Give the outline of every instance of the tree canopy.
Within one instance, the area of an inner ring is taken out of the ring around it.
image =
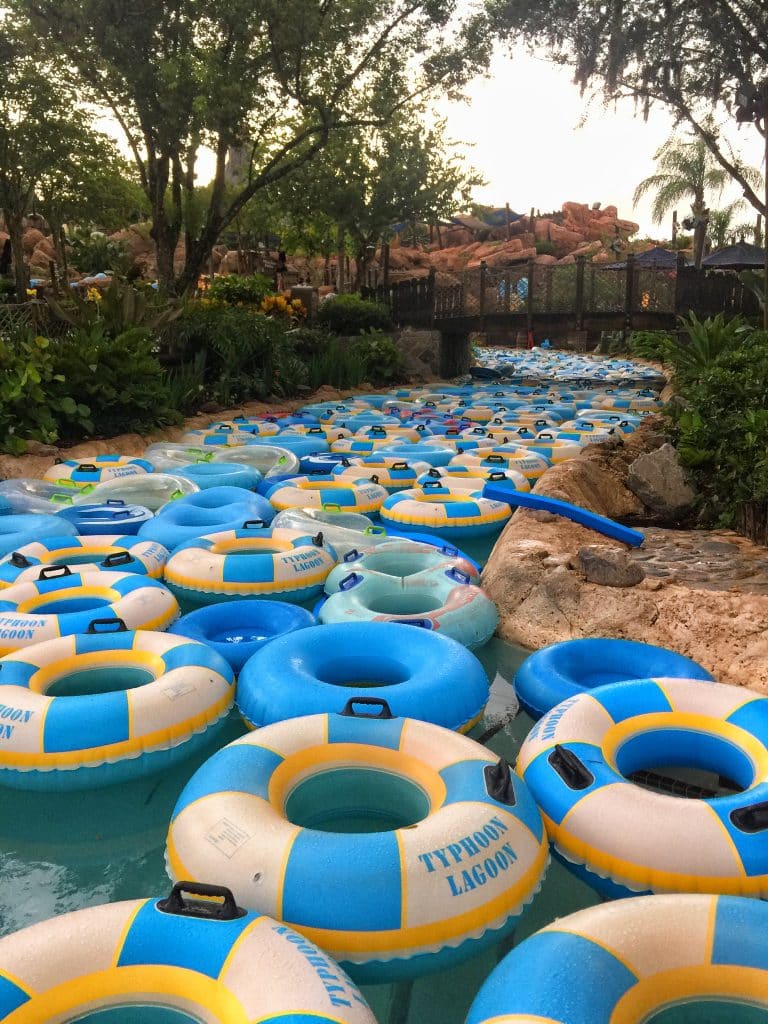
[[[768,89],[768,6],[761,0],[631,0],[492,0],[494,25],[502,35],[519,34],[531,44],[548,47],[553,60],[573,67],[576,81],[584,89],[598,85],[607,99],[634,96],[646,114],[652,105],[660,103],[670,108],[679,122],[685,122],[706,145],[718,163],[742,188],[745,197],[757,211],[766,214],[766,202],[708,115],[719,103],[732,112],[737,90],[744,82]],[[757,129],[765,138],[768,127],[765,116],[756,122]]]
[[[236,217],[248,200],[317,156],[336,132],[386,124],[398,112],[438,87],[451,94],[488,61],[489,39],[483,28],[481,1],[437,0],[231,0],[223,5],[195,0],[158,0],[150,4],[127,5],[117,0],[11,0],[16,21],[57,59],[60,75],[72,68],[81,96],[110,110],[125,134],[151,208],[160,277],[166,288],[180,290],[194,281],[220,231]],[[215,153],[215,172],[206,207],[185,218],[185,209],[196,202],[196,169],[202,145]],[[248,147],[247,171],[237,189],[227,189],[224,171],[230,147]],[[172,256],[181,237],[187,246],[184,269],[175,278]]]

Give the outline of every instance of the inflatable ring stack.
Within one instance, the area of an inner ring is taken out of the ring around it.
[[[342,711],[350,698],[367,700],[374,685],[397,716],[413,718],[465,733],[480,721],[489,696],[488,680],[482,664],[464,646],[444,636],[424,630],[413,630],[399,623],[368,623],[329,624],[286,634],[263,647],[248,662],[238,679],[237,706],[248,725],[255,728],[304,715]]]
[[[27,544],[0,560],[0,590],[18,583],[38,580],[44,568],[63,565],[80,572],[108,570],[146,576],[157,580],[161,575],[169,552],[161,545],[152,541],[141,540],[133,535],[90,535],[81,537],[64,536]]]
[[[9,1024],[97,1020],[122,1020],[192,1021],[240,1024],[269,1020],[269,1024],[325,1024],[377,1024],[362,995],[330,958],[300,935],[271,919],[241,910],[228,890],[212,885],[178,884],[167,899],[134,900],[91,907],[47,920],[0,939],[0,1019]],[[184,893],[201,897],[200,901],[184,898]]]
[[[768,830],[768,700],[739,687],[670,678],[620,682],[575,695],[555,707],[536,724],[519,752],[517,771],[530,787],[543,814],[553,847],[569,868],[603,894],[612,897],[651,892],[705,892],[768,898],[768,856],[765,849]],[[652,769],[677,765],[708,770],[731,783],[728,796],[701,789],[694,800],[649,789],[631,779],[647,780]]]
[[[82,460],[73,459],[57,462],[46,470],[43,479],[59,484],[80,488],[110,480],[138,476],[155,471],[152,463],[144,459],[116,454],[90,456]]]
[[[276,483],[267,490],[265,495],[277,511],[292,508],[312,508],[335,507],[342,511],[355,512],[365,514],[378,513],[383,501],[387,498],[386,488],[371,482],[362,472],[356,480],[340,480],[334,475],[302,476]]]
[[[469,576],[453,566],[447,569],[443,565],[402,577],[369,570],[351,571],[333,582],[339,588],[328,597],[316,613],[322,623],[375,622],[398,622],[442,633],[471,649],[482,646],[490,639],[498,623],[498,613],[494,604],[480,587],[472,584]]]
[[[60,791],[98,787],[144,776],[170,766],[208,741],[208,733],[228,712],[234,697],[233,673],[228,664],[206,645],[167,634],[147,631],[127,631],[123,623],[119,619],[94,621],[87,632],[38,643],[0,660],[0,783],[17,788]]]
[[[277,598],[290,601],[302,601],[319,595],[329,573],[337,563],[336,553],[323,542],[322,531],[313,537],[294,530],[265,528],[260,521],[254,521],[254,529],[246,523],[242,529],[209,534],[178,546],[167,561],[164,574],[167,585],[178,596],[190,601],[208,604],[221,600],[258,596]]]
[[[386,702],[369,697],[362,707],[358,700],[341,715],[315,715],[274,724],[253,732],[218,752],[196,772],[181,794],[174,811],[167,841],[167,866],[172,879],[218,878],[243,905],[275,916],[327,950],[360,983],[406,979],[456,964],[509,933],[540,885],[547,862],[547,843],[540,815],[524,784],[485,748],[466,737],[430,724],[391,716]]]
[[[667,1019],[665,1012],[690,1006],[689,1020],[705,1023],[730,1020],[728,1003],[742,1020],[737,1007],[754,1007],[754,1022],[768,1013],[768,905],[759,901],[720,896],[686,894],[627,899],[582,910],[556,921],[526,939],[506,956],[485,982],[470,1008],[466,1024],[629,1024]]]
[[[156,580],[126,572],[72,573],[66,565],[41,570],[38,581],[18,583],[0,592],[0,656],[42,641],[86,631],[95,619],[120,619],[131,629],[165,630],[178,616],[179,608],[176,600],[169,590]]]
[[[513,681],[517,697],[526,713],[536,721],[562,701],[581,693],[614,682],[661,677],[676,677],[712,681],[712,676],[698,663],[673,651],[654,645],[625,640],[604,638],[583,638],[552,644],[527,657],[518,670]]]
[[[403,491],[389,497],[383,502],[380,512],[381,522],[406,530],[433,531],[444,537],[478,537],[498,533],[512,514],[508,504],[483,497],[481,491],[456,493],[441,485],[441,481],[435,481],[436,486]]]

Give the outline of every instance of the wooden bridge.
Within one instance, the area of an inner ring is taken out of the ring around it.
[[[532,260],[510,268],[492,268],[483,263],[477,268],[463,273],[458,284],[438,285],[434,270],[426,277],[363,290],[364,295],[388,305],[395,324],[441,331],[444,374],[452,376],[468,369],[470,333],[483,333],[491,344],[526,344],[530,335],[538,343],[546,338],[586,350],[597,345],[603,332],[629,332],[633,330],[677,330],[679,317],[694,311],[700,318],[717,314],[755,316],[760,312],[756,297],[745,288],[735,273],[715,273],[686,266],[682,256],[674,269],[638,265],[630,254],[621,268],[593,264],[580,257],[572,264],[541,265]]]

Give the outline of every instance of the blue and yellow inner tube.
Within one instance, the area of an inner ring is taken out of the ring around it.
[[[204,735],[226,715],[234,699],[234,676],[228,663],[206,645],[167,634],[148,631],[127,631],[119,620],[96,620],[89,632],[41,642],[0,660],[0,783],[18,788],[44,790],[73,790],[113,784],[169,767],[208,740]]]
[[[365,474],[361,472],[360,477],[354,480],[342,480],[330,474],[326,475],[297,477],[276,483],[266,491],[266,496],[276,510],[292,508],[316,508],[333,507],[341,510],[368,514],[377,513],[387,495],[385,488],[366,479]]]
[[[552,644],[539,650],[525,659],[514,677],[515,691],[522,707],[535,721],[563,701],[579,693],[611,683],[636,679],[675,677],[712,681],[712,676],[696,662],[673,651],[654,645],[612,638],[582,638]]]
[[[59,484],[80,488],[89,485],[94,485],[104,481],[152,473],[154,469],[152,463],[144,459],[116,454],[108,454],[58,461],[45,472],[43,479]]]
[[[764,902],[733,897],[686,894],[627,899],[583,910],[557,920],[526,939],[506,956],[484,983],[470,1009],[466,1024],[634,1024],[638,1022],[686,1021],[717,1024],[763,1020],[768,1013],[768,907]]]
[[[80,537],[60,536],[27,544],[0,560],[0,589],[10,587],[17,583],[37,580],[43,568],[64,565],[81,573],[88,571],[116,571],[142,575],[155,579],[161,576],[168,553],[167,549],[153,541],[141,540],[133,535],[110,535],[106,534]]]
[[[273,724],[230,744],[204,764],[185,787],[175,807],[167,841],[167,866],[172,879],[218,878],[244,906],[274,915],[329,952],[357,981],[378,982],[412,977],[456,964],[509,933],[540,885],[549,853],[539,812],[525,786],[486,749],[465,736],[416,720],[391,717],[386,701],[369,698],[364,705],[356,700],[343,715],[315,715]],[[236,828],[222,828],[222,821],[236,822]]]
[[[390,523],[397,527],[414,528],[420,531],[432,531],[449,538],[483,536],[499,532],[511,515],[511,509],[508,504],[483,497],[480,491],[472,492],[453,493],[439,481],[435,481],[436,486],[426,486],[422,489],[413,489],[400,492],[389,497],[383,502],[380,512],[381,521],[385,526]]]
[[[227,890],[214,885],[183,883],[165,899],[152,898],[99,905],[48,919],[0,939],[0,1019],[6,1024],[40,1024],[53,1021],[144,1022],[156,1024],[207,1022],[218,1024],[297,1024],[377,1024],[363,997],[335,963],[313,944],[275,920],[241,910]]]
[[[0,515],[0,554],[4,555],[12,552],[21,546],[46,537],[61,536],[68,534],[74,537],[78,532],[77,526],[69,522],[64,523],[54,515],[43,513],[23,513],[19,514]]]
[[[576,695],[556,706],[535,725],[519,752],[517,771],[530,787],[543,815],[554,849],[565,863],[603,894],[612,897],[651,892],[704,892],[767,898],[768,889],[768,700],[742,688],[698,681],[668,678],[615,683]],[[710,790],[696,789],[697,800],[648,789],[658,781],[671,792],[687,792],[684,786],[665,784],[671,768],[681,767],[712,773],[721,781]]]
[[[283,636],[270,642],[249,660],[238,679],[237,706],[247,723],[255,728],[302,715],[342,711],[350,698],[384,697],[395,715],[431,722],[452,730],[467,732],[480,720],[489,695],[488,679],[480,661],[463,646],[445,636],[422,630],[414,630],[400,623],[354,622],[319,626]]]
[[[120,619],[131,629],[165,630],[179,614],[178,602],[168,589],[156,580],[134,574],[106,570],[98,573],[72,573],[66,564],[42,569],[38,580],[18,583],[0,592],[0,656],[42,641],[87,631],[94,619]]]
[[[254,527],[211,534],[185,543],[177,547],[166,563],[164,574],[166,583],[177,594],[189,600],[211,601],[248,596],[264,596],[296,601],[312,598],[320,593],[327,576],[337,561],[335,550],[324,543],[321,530],[313,537],[296,530],[266,528],[255,520]]]

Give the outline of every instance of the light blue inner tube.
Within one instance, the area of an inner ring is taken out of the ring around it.
[[[76,532],[85,536],[114,533],[114,532],[135,535],[143,525],[153,519],[153,513],[144,506],[126,503],[121,499],[110,499],[102,504],[89,504],[68,506],[57,511],[56,514],[58,521],[65,520],[76,528]]]
[[[223,657],[237,674],[246,662],[266,645],[285,634],[315,625],[315,617],[306,609],[280,601],[252,598],[210,605],[185,615],[170,628],[169,632],[205,643]]]
[[[79,531],[76,526],[70,522],[64,523],[55,515],[30,513],[28,514],[6,515],[0,516],[0,556],[8,554],[20,547],[32,542],[49,537],[67,535],[77,536]]]
[[[314,434],[310,433],[306,434],[293,433],[286,431],[270,437],[254,437],[250,444],[257,445],[262,444],[281,447],[290,451],[300,458],[313,453],[327,452],[331,449],[323,433]]]
[[[464,732],[480,716],[489,696],[488,679],[480,661],[460,643],[440,634],[396,623],[350,622],[318,626],[280,637],[265,646],[248,661],[240,673],[236,703],[245,720],[256,727],[315,713],[341,713],[350,699],[384,697],[395,716],[414,718]]]
[[[482,567],[477,561],[460,549],[436,534],[429,534],[398,529],[392,524],[387,524],[385,532],[387,537],[408,539],[415,542],[429,544],[440,549],[447,555],[454,557],[458,556],[469,562],[480,572]]]
[[[265,523],[271,522],[275,511],[266,499],[241,488],[217,487],[201,491],[176,500],[163,508],[160,513],[139,529],[138,535],[143,538],[158,541],[171,552],[182,543],[211,533],[241,528],[246,521],[259,520]]]
[[[712,675],[696,662],[671,650],[649,644],[618,639],[594,639],[588,638],[560,642],[541,649],[527,658],[519,668],[514,680],[514,686],[521,706],[536,721],[562,701],[577,694],[606,684],[637,679],[676,677],[712,681]]]
[[[374,453],[380,457],[394,457],[408,461],[423,461],[434,467],[447,465],[456,454],[455,450],[451,448],[444,448],[420,443],[404,444],[398,445],[394,440],[392,446],[379,449]]]
[[[177,468],[177,475],[194,482],[202,489],[210,489],[214,487],[225,486],[255,490],[262,478],[261,472],[250,466],[227,463],[201,462]]]

